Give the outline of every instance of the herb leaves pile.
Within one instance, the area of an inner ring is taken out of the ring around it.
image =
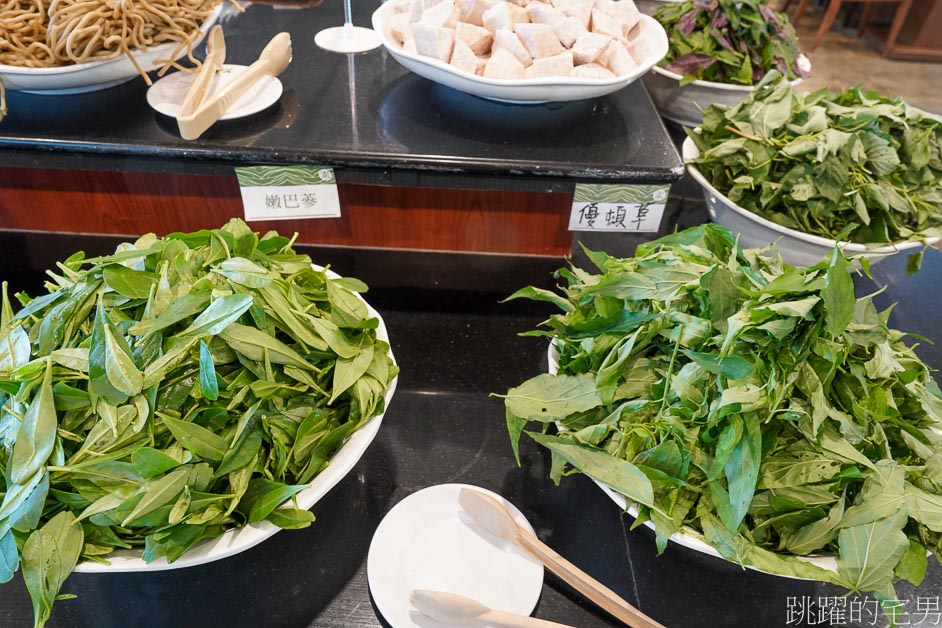
[[[798,93],[775,71],[743,102],[731,107],[712,105],[704,111],[702,131],[687,130],[701,155],[693,161],[713,186],[743,208],[788,228],[832,239],[839,238],[859,243],[882,244],[942,235],[942,120],[898,100],[856,87],[837,94],[822,90],[805,95]]]
[[[668,55],[658,65],[683,76],[682,85],[697,80],[744,85],[754,85],[770,70],[776,69],[791,79],[808,76],[799,59],[801,55],[796,34],[786,14],[775,11],[759,0],[687,0],[683,2],[666,2],[653,14],[668,33],[669,45]]]
[[[384,393],[398,370],[376,330],[378,323],[357,294],[367,287],[353,278],[332,278],[291,249],[291,241],[272,232],[260,238],[241,221],[235,219],[219,230],[144,237],[106,257],[85,260],[80,252],[59,265],[48,295],[34,299],[18,294],[25,307],[14,314],[4,286],[0,324],[0,489],[0,582],[7,582],[20,565],[34,606],[36,626],[45,624],[61,586],[79,559],[104,561],[114,549],[141,548],[148,563],[162,556],[172,563],[198,542],[221,535],[230,528],[266,520],[285,529],[309,526],[315,517],[290,501],[322,470],[347,437],[384,408]]]
[[[639,247],[635,258],[621,259],[587,251],[600,275],[573,268],[558,270],[562,294],[530,287],[510,296],[551,302],[563,310],[526,335],[550,338],[559,355],[558,374],[542,374],[509,391],[505,397],[507,425],[515,452],[525,427],[536,422],[542,429],[526,433],[552,452],[552,477],[557,483],[570,466],[617,491],[640,507],[636,524],[652,521],[659,551],[665,550],[669,536],[679,531],[702,538],[728,560],[774,573],[828,581],[887,600],[896,599],[892,581],[901,577],[918,584],[925,574],[927,549],[938,557],[942,551],[942,394],[926,366],[903,341],[904,333],[887,328],[888,312],[878,312],[869,297],[856,299],[848,262],[838,251],[810,269],[791,267],[756,250],[739,251],[729,231],[709,223]],[[797,559],[812,553],[837,556],[836,572]]]

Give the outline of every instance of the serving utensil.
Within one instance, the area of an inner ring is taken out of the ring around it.
[[[265,47],[257,60],[237,76],[220,92],[202,104],[193,112],[188,115],[178,117],[178,125],[183,139],[196,139],[214,123],[257,82],[266,76],[277,76],[287,68],[292,58],[292,50],[290,34],[285,31],[276,35]]]
[[[461,489],[458,499],[459,505],[486,531],[500,538],[518,545],[529,552],[560,578],[608,613],[630,626],[637,628],[664,628],[664,626],[647,616],[624,600],[611,590],[574,565],[542,542],[538,538],[519,526],[504,506],[499,501],[484,493],[468,489]]]
[[[415,589],[409,597],[413,606],[436,621],[448,624],[477,624],[500,628],[572,628],[567,625],[513,613],[492,609],[472,598],[449,592],[420,589]]]
[[[226,54],[226,45],[221,25],[216,25],[210,30],[207,40],[207,55],[197,76],[187,93],[185,97],[177,118],[190,116],[205,99],[212,84],[212,79],[221,68],[225,60]]]

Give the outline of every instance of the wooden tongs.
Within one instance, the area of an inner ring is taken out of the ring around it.
[[[528,552],[564,581],[605,611],[632,628],[665,628],[662,624],[647,616],[602,584],[564,558],[518,524],[502,503],[485,493],[462,487],[459,493],[458,503],[475,522],[490,534],[516,544]]]
[[[279,33],[268,43],[256,61],[240,73],[223,89],[212,97],[208,97],[216,72],[221,69],[226,53],[226,46],[221,27],[216,25],[211,30],[207,39],[207,56],[197,77],[187,94],[177,118],[179,128],[182,139],[190,140],[198,138],[252,87],[260,80],[269,76],[277,76],[287,68],[292,58],[290,34],[286,32]]]

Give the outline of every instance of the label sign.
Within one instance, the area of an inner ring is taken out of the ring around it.
[[[569,231],[628,232],[658,232],[669,191],[669,185],[620,185],[598,184],[577,184],[575,192],[569,224]]]
[[[337,218],[341,215],[339,198],[335,175],[332,168],[316,166],[255,166],[234,168],[240,187],[246,221],[322,218]]]

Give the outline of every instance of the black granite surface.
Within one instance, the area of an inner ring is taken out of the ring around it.
[[[84,169],[129,169],[128,159],[134,169],[185,172],[231,172],[231,164],[302,163],[342,166],[352,170],[338,173],[340,182],[386,183],[403,186],[434,183],[437,176],[468,174],[470,187],[502,184],[494,175],[506,178],[537,176],[566,181],[593,180],[657,183],[677,180],[682,174],[681,161],[640,82],[609,96],[579,102],[524,106],[501,104],[454,91],[407,72],[382,49],[359,55],[339,55],[321,50],[313,43],[316,31],[343,23],[342,1],[329,0],[317,7],[293,8],[290,2],[278,7],[253,5],[242,15],[230,15],[224,23],[229,63],[250,64],[273,35],[284,30],[292,35],[294,60],[281,78],[286,90],[280,102],[270,109],[245,119],[220,123],[195,142],[180,140],[175,121],[152,111],[145,101],[146,86],[140,78],[103,91],[67,96],[45,96],[9,93],[9,115],[0,125],[0,165]],[[365,26],[380,3],[375,0],[354,2],[354,23]],[[422,172],[422,180],[396,179],[388,171]],[[453,178],[439,185],[460,186]],[[483,174],[492,176],[486,181],[474,178]]]
[[[632,521],[584,476],[568,476],[557,488],[548,480],[549,456],[526,440],[522,442],[523,466],[516,467],[507,441],[501,400],[490,397],[546,369],[544,342],[517,336],[552,313],[548,305],[498,301],[512,289],[531,282],[546,288],[554,283],[549,273],[564,260],[349,250],[319,247],[309,249],[317,260],[374,285],[368,297],[384,316],[401,370],[399,387],[375,441],[349,475],[312,509],[318,520],[307,530],[282,532],[242,554],[202,566],[148,574],[72,575],[64,589],[79,599],[57,602],[50,626],[57,627],[370,627],[386,625],[373,605],[367,583],[366,558],[372,534],[384,515],[403,498],[424,487],[449,482],[469,483],[499,492],[519,507],[545,542],[647,613],[671,628],[741,628],[789,626],[887,626],[871,600],[849,597],[827,613],[821,602],[844,593],[833,587],[761,574],[673,545],[657,557],[652,533],[645,528],[630,531]],[[886,286],[878,301],[882,307],[897,302],[890,323],[905,330],[939,338],[937,319],[942,297],[936,286],[942,269],[942,252],[930,250],[920,275],[907,278],[902,257],[874,265],[874,281],[859,280],[858,295]],[[5,233],[0,238],[0,248],[12,257],[0,259],[0,274],[20,288],[39,291],[39,264],[82,248],[92,252],[114,247],[112,240]],[[535,616],[583,628],[619,625],[548,573]],[[931,558],[929,573],[921,587],[898,586],[898,594],[908,605],[907,626],[936,626],[942,586],[942,568]],[[30,625],[31,606],[20,576],[0,588],[0,628]],[[924,343],[917,351],[934,367],[942,367],[942,348]],[[29,268],[11,263],[16,254],[33,265]],[[633,245],[626,240],[618,254],[630,254]]]

